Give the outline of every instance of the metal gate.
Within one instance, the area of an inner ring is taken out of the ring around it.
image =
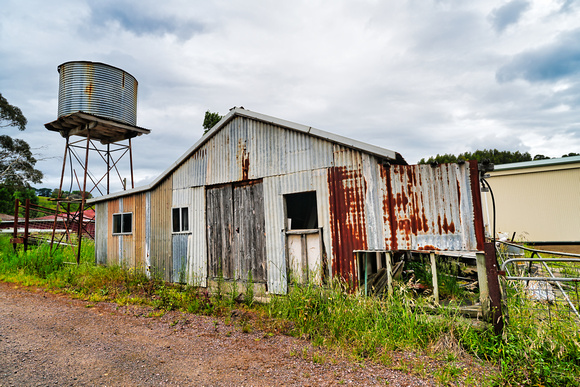
[[[534,249],[506,242],[498,242],[498,255],[501,265],[500,273],[503,277],[504,287],[504,298],[513,296],[526,298],[519,304],[533,310],[533,314],[536,318],[550,321],[554,319],[570,319],[580,324],[580,255],[576,254],[546,251]]]

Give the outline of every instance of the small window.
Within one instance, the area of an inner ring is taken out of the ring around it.
[[[287,226],[287,230],[310,229],[314,229],[318,228],[317,204],[315,191],[310,191],[308,192],[304,192],[285,195],[286,204]]]
[[[132,233],[132,213],[120,213],[116,214],[113,214],[113,234],[128,234]]]
[[[172,229],[174,233],[185,232],[189,231],[188,207],[184,207],[180,208],[172,208]]]

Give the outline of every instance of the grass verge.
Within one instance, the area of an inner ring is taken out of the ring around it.
[[[308,339],[316,346],[346,353],[357,361],[370,360],[423,377],[431,374],[440,385],[580,385],[580,340],[577,322],[563,319],[539,320],[530,315],[532,309],[525,298],[510,297],[510,318],[502,336],[497,338],[487,326],[476,326],[452,310],[441,310],[436,315],[426,299],[417,298],[405,285],[397,286],[394,296],[384,299],[369,298],[345,293],[341,282],[335,282],[324,288],[311,285],[292,288],[287,296],[274,296],[268,304],[255,303],[252,295],[236,302],[238,289],[225,283],[217,294],[210,294],[204,289],[186,285],[166,283],[155,277],[150,278],[140,270],[95,265],[91,244],[85,244],[80,265],[75,265],[75,251],[67,249],[57,250],[51,255],[47,245],[36,247],[26,252],[14,252],[8,238],[0,237],[0,281],[45,287],[84,299],[91,303],[103,301],[115,302],[120,305],[147,305],[156,309],[150,316],[157,316],[172,310],[222,317],[229,320],[243,309],[240,330],[262,329],[268,332],[281,332]],[[314,362],[324,361],[324,356],[318,351],[311,356]],[[483,375],[479,373],[482,369],[492,369]],[[409,359],[409,353],[418,355]]]

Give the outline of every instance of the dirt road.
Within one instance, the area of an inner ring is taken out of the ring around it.
[[[425,380],[377,365],[362,365],[339,359],[313,348],[305,341],[281,335],[268,336],[261,332],[244,333],[236,324],[225,325],[223,321],[214,318],[171,312],[162,317],[145,317],[150,310],[138,307],[119,307],[111,303],[98,303],[94,306],[88,302],[50,293],[40,289],[18,287],[12,284],[0,283],[0,386],[101,385],[111,386],[188,385],[349,385],[432,385],[432,381]]]

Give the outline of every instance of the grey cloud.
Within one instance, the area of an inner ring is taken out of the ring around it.
[[[509,2],[498,8],[494,9],[488,18],[495,30],[499,33],[503,32],[507,27],[518,22],[523,13],[528,9],[530,5],[528,1],[524,0],[514,0]]]
[[[580,45],[578,44],[580,37],[580,29],[560,35],[559,40],[551,44],[535,49],[523,52],[514,56],[510,62],[499,68],[496,74],[497,81],[501,83],[512,81],[518,79],[524,79],[531,82],[552,81],[568,77],[580,73]]]
[[[161,36],[165,34],[169,34],[174,35],[182,40],[188,40],[194,35],[204,31],[204,25],[198,21],[192,20],[182,20],[174,16],[166,16],[159,12],[152,13],[147,11],[146,7],[140,6],[138,2],[133,3],[129,3],[113,1],[101,2],[90,3],[91,9],[91,24],[93,29],[95,25],[104,28],[111,22],[117,22],[122,28],[139,36],[147,35],[156,36]]]
[[[577,0],[564,0],[560,9],[560,12],[570,12],[577,4]]]
[[[487,134],[472,140],[468,145],[469,151],[472,151],[486,149],[493,149],[513,151],[528,152],[530,151],[530,147],[525,145],[522,141],[520,137],[514,134],[502,137],[492,134]]]

